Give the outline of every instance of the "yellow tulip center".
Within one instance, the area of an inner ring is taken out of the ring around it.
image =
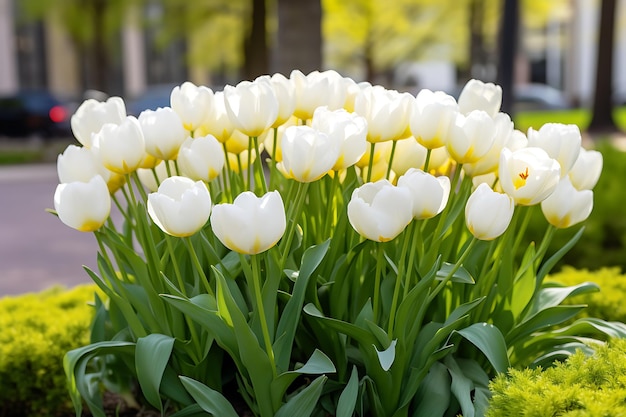
[[[525,170],[525,171],[518,174],[518,175],[519,176],[514,179],[514,183],[515,189],[518,189],[526,185],[526,181],[529,176],[529,171],[527,166]]]

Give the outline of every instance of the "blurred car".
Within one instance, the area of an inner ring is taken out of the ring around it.
[[[160,107],[170,107],[170,96],[173,89],[177,84],[158,84],[147,88],[143,93],[133,99],[127,101],[127,113],[136,117],[144,110],[155,110]]]
[[[11,95],[0,96],[0,136],[17,137],[30,137],[35,136],[45,138],[66,137],[71,135],[70,120],[72,109],[70,103],[62,101],[47,90],[23,90]]]
[[[562,91],[545,84],[533,83],[523,84],[514,86],[514,100],[513,107],[515,112],[550,110],[564,110],[572,107],[570,103]]]

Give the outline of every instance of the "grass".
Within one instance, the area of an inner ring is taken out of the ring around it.
[[[591,116],[590,109],[578,109],[551,111],[545,111],[525,112],[517,114],[513,118],[517,129],[526,132],[531,127],[538,130],[544,123],[554,123],[575,124],[583,131],[585,131],[590,122]],[[613,116],[617,125],[621,130],[626,131],[626,107],[619,107],[614,110]]]

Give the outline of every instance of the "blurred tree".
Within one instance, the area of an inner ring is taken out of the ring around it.
[[[602,0],[601,5],[599,27],[598,50],[596,70],[595,88],[595,92],[592,110],[592,116],[588,131],[595,133],[602,133],[618,131],[613,115],[613,104],[612,91],[613,69],[614,34],[615,22],[616,0]]]
[[[502,87],[502,101],[501,110],[509,115],[513,116],[513,89],[515,70],[515,58],[517,54],[519,33],[518,31],[519,23],[519,4],[518,0],[503,0],[504,8],[500,23],[499,40],[499,54],[497,74],[497,83]]]

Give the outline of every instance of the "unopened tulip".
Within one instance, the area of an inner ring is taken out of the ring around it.
[[[409,118],[412,111],[412,107],[414,99],[409,93],[400,93],[394,90],[388,90],[381,86],[367,87],[358,94],[355,100],[355,112],[365,118],[368,124],[368,131],[367,140],[372,143],[382,142],[393,140],[403,139],[409,129]]]
[[[213,107],[207,116],[204,124],[199,129],[198,133],[201,137],[209,134],[213,135],[219,142],[224,143],[229,139],[235,129],[235,126],[227,114],[224,99],[224,93],[221,91],[217,91],[214,95]]]
[[[269,192],[259,198],[254,193],[247,191],[238,195],[232,204],[219,204],[214,207],[211,217],[211,226],[216,237],[228,248],[236,252],[244,254],[258,254],[271,248],[281,239],[286,229],[286,216],[283,201],[278,191]]]
[[[447,141],[449,129],[451,125],[455,120],[459,109],[456,100],[451,96],[440,91],[434,92],[427,89],[422,89],[417,95],[414,102],[410,120],[410,128],[413,135],[420,144],[429,149],[434,149],[444,146]]]
[[[271,127],[277,119],[279,108],[279,103],[273,88],[268,80],[258,79],[255,82],[243,81],[234,86],[227,85],[224,89],[224,99],[226,111],[231,121],[235,127],[246,135],[252,137],[257,137]]]
[[[140,114],[138,119],[142,129],[144,136],[146,152],[158,159],[167,160],[172,160],[176,159],[181,144],[184,142],[188,135],[178,114],[168,107],[164,108],[159,108],[155,111],[151,110],[145,110]]]
[[[293,70],[289,76],[295,86],[296,106],[294,110],[294,115],[300,119],[305,120],[311,119],[316,108],[322,106],[326,106],[331,110],[335,110],[343,107],[346,101],[347,93],[347,85],[340,74],[333,70],[323,71],[313,71],[305,76],[300,70]]]
[[[91,147],[92,134],[97,134],[105,123],[120,124],[126,117],[126,108],[123,100],[119,97],[111,97],[105,102],[100,102],[94,99],[85,100],[78,108],[72,117],[70,122],[72,131],[77,140],[84,146],[88,148]]]
[[[479,80],[471,79],[464,87],[461,92],[458,101],[460,112],[466,115],[475,110],[481,110],[494,117],[500,110],[502,99],[502,90],[500,86],[492,83],[485,83]]]
[[[581,147],[581,135],[579,127],[572,124],[548,123],[542,126],[538,131],[530,128],[528,132],[528,147],[538,147],[544,149],[550,157],[558,161],[561,167],[561,177],[566,176],[577,160]]]
[[[591,212],[593,207],[593,191],[589,190],[577,190],[572,184],[569,177],[565,176],[559,183],[554,192],[541,203],[541,208],[544,215],[549,223],[558,228],[567,228],[583,221],[587,219]]]
[[[202,125],[213,108],[214,94],[210,88],[203,86],[197,86],[190,82],[185,82],[180,86],[176,86],[172,91],[170,97],[170,103],[171,107],[178,115],[183,123],[183,127],[191,133]]]
[[[144,136],[140,125],[137,119],[132,116],[128,116],[120,125],[109,124],[105,124],[98,134],[100,136],[98,144],[100,158],[104,166],[108,169],[116,173],[123,175],[133,172],[140,167],[146,156]]]
[[[482,182],[469,197],[465,209],[465,218],[466,224],[471,233],[478,239],[483,240],[493,240],[505,232],[509,225],[514,211],[514,201],[509,195],[499,193],[494,191],[486,184]]]
[[[411,168],[423,169],[426,159],[427,152],[428,150],[413,137],[408,138],[397,141],[395,153],[391,164],[392,169],[396,175],[400,176],[405,174]]]
[[[287,122],[292,116],[296,105],[295,86],[292,80],[279,73],[276,73],[270,77],[268,76],[263,76],[258,78],[267,78],[271,85],[278,100],[279,107],[278,110],[278,114],[276,120],[271,127],[276,128]]]
[[[458,113],[454,122],[450,127],[448,139],[446,143],[446,147],[451,157],[457,162],[461,164],[474,163],[487,154],[493,145],[495,138],[496,130],[494,120],[486,112],[479,110],[475,110],[465,115]]]
[[[512,150],[518,149],[525,146],[527,141],[523,133],[515,130],[509,115],[505,113],[498,113],[494,119],[495,134],[494,135],[494,141],[488,152],[475,162],[471,163],[467,163],[463,165],[463,170],[468,176],[473,177],[496,171],[498,167],[500,158],[500,154],[503,148],[507,147]]]
[[[499,170],[499,181],[503,190],[514,199],[515,203],[521,205],[533,205],[542,201],[552,193],[558,184],[560,176],[560,167],[557,161],[551,158],[542,148],[528,147],[513,151],[506,148],[501,151]]]
[[[594,188],[601,174],[603,163],[603,158],[600,152],[593,150],[588,150],[581,148],[578,158],[569,173],[569,177],[572,184],[577,190],[590,190]]]
[[[449,177],[445,176],[436,177],[419,169],[411,168],[402,176],[398,180],[398,187],[405,187],[412,193],[413,219],[426,219],[434,217],[444,209],[448,200],[451,186]]]
[[[289,177],[297,181],[306,183],[315,181],[322,177],[331,170],[336,163],[340,152],[340,144],[335,138],[314,129],[308,126],[291,126],[286,129],[281,140],[282,155],[283,159],[282,164]]]
[[[57,172],[60,183],[67,183],[77,181],[84,182],[88,182],[95,176],[106,170],[101,164],[95,153],[89,148],[73,145],[69,145],[62,154],[59,154],[57,158]]]
[[[174,176],[166,179],[159,185],[157,192],[149,194],[147,207],[149,215],[153,221],[161,230],[170,235],[178,237],[184,237],[193,235],[205,225],[211,213],[211,197],[205,184],[201,181],[194,181],[186,177]]]
[[[338,171],[353,165],[359,161],[368,148],[366,139],[367,129],[367,123],[364,118],[354,113],[350,113],[343,109],[340,109],[332,111],[325,107],[319,107],[314,113],[311,127],[316,130],[327,134],[333,142],[339,143],[339,155],[332,169]]]
[[[373,183],[367,183],[354,190],[347,208],[348,218],[353,228],[362,236],[370,240],[381,242],[390,241],[399,235],[411,221],[413,217],[411,192],[406,188],[393,186],[388,180],[381,180]]]
[[[60,220],[68,226],[83,232],[89,232],[98,230],[109,217],[111,208],[111,197],[106,183],[101,176],[97,175],[87,182],[76,181],[57,185],[54,197],[54,207]]]
[[[210,135],[193,138],[189,137],[181,146],[179,151],[178,160],[179,167],[184,175],[194,180],[201,180],[206,182],[210,182],[219,175],[225,163],[225,156],[221,145],[216,138]]]

